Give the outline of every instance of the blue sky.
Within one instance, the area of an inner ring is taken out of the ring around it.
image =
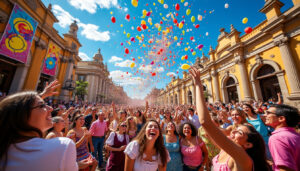
[[[45,5],[52,4],[52,11],[59,21],[53,27],[58,30],[60,35],[68,32],[69,26],[74,20],[78,21],[79,28],[78,33],[78,38],[82,45],[79,51],[79,56],[84,60],[91,60],[99,47],[104,58],[104,63],[107,63],[110,76],[116,84],[123,86],[128,95],[133,98],[143,98],[150,92],[153,87],[164,88],[170,81],[173,74],[182,78],[182,73],[181,64],[192,64],[197,56],[201,57],[203,52],[207,57],[210,44],[215,49],[220,28],[224,27],[227,32],[230,32],[230,25],[233,24],[236,29],[241,32],[241,35],[245,34],[243,30],[247,27],[254,27],[265,19],[265,15],[258,11],[264,6],[264,0],[166,0],[161,4],[162,0],[139,0],[137,8],[131,4],[131,0],[42,0]],[[292,7],[292,0],[281,0],[285,4],[281,11],[284,11]],[[141,23],[143,19],[146,23],[147,28],[143,30]],[[244,17],[249,18],[246,24],[241,23]],[[179,23],[184,23],[181,30],[174,19]],[[177,3],[181,7],[178,11],[174,8]],[[112,16],[117,20],[114,24],[111,20]],[[188,59],[180,59],[187,54]],[[187,9],[190,9],[191,13],[187,15]],[[195,22],[192,22],[192,16],[195,16]],[[125,19],[126,15],[130,16],[129,20]],[[124,53],[127,48],[130,54]],[[141,27],[141,31],[137,31],[137,27]],[[225,4],[228,4],[228,8],[225,8]],[[150,16],[143,15],[143,9],[145,14]],[[199,45],[204,47],[199,49]]]

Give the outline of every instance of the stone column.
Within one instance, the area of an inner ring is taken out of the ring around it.
[[[185,85],[182,85],[182,97],[183,103],[181,104],[186,104],[186,96],[185,89]]]
[[[212,102],[213,102],[212,94],[213,96],[212,91],[213,93],[212,88],[211,82],[212,78],[210,75],[207,79],[208,83],[207,87],[208,93],[212,96],[209,96],[209,100],[207,101]]]
[[[215,97],[214,101],[220,101],[220,98],[219,87],[217,73],[214,69],[211,73],[213,82],[213,92],[215,96],[213,97]]]
[[[292,54],[288,45],[288,37],[281,35],[282,36],[278,36],[274,41],[275,45],[279,46],[281,55],[282,57],[284,66],[288,80],[290,87],[290,98],[296,97],[300,97],[300,75],[295,64],[296,62],[293,58]]]
[[[178,87],[177,92],[177,105],[181,104],[180,101],[180,91]]]
[[[244,99],[242,100],[247,101],[251,100],[251,96],[249,84],[248,76],[245,65],[244,57],[240,55],[238,56],[236,56],[235,59],[234,58],[236,64],[238,64],[241,76],[242,85],[243,89]],[[239,91],[238,89],[237,91]]]
[[[71,79],[72,72],[73,70],[74,60],[73,58],[74,54],[73,52],[68,60],[68,64],[66,70],[64,79],[63,84],[65,84],[65,82],[69,79]],[[62,89],[61,94],[63,100],[70,100],[69,97],[69,90]]]

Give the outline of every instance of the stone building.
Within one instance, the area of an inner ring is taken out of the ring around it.
[[[58,21],[51,11],[51,4],[47,7],[45,7],[41,0],[21,0],[17,1],[9,0],[0,0],[0,37],[4,39],[5,29],[8,24],[10,17],[13,12],[13,8],[17,6],[21,8],[26,14],[38,23],[32,39],[31,46],[29,50],[29,54],[25,56],[27,62],[21,62],[6,55],[0,54],[0,92],[2,93],[9,94],[24,90],[35,90],[42,91],[47,81],[48,82],[57,79],[62,86],[58,90],[60,94],[54,99],[69,100],[72,96],[72,91],[74,88],[74,83],[73,79],[75,76],[75,72],[74,67],[80,59],[78,56],[78,49],[82,46],[77,38],[77,33],[78,27],[75,21],[70,27],[69,33],[64,34],[62,38],[53,27],[53,24]],[[45,74],[43,67],[45,66],[46,56],[50,45],[61,50],[61,52],[56,59],[55,68],[51,74]],[[18,34],[16,39],[23,40]],[[27,21],[25,20],[25,26]]]
[[[88,93],[85,98],[87,101],[91,102],[110,103],[113,101],[116,103],[126,103],[126,99],[128,99],[127,95],[124,91],[122,87],[115,85],[109,77],[109,72],[107,69],[107,65],[103,63],[103,57],[101,53],[100,48],[93,58],[93,61],[79,61],[76,70],[76,80],[88,81],[88,90],[87,88]]]
[[[220,34],[218,37],[218,43],[215,49],[210,46],[209,57],[206,57],[203,53],[202,57],[197,59],[194,65],[199,68],[199,63],[204,67],[201,69],[203,85],[209,102],[221,101],[227,103],[233,101],[247,101],[251,99],[267,101],[270,98],[277,98],[277,92],[282,93],[283,102],[300,108],[300,46],[299,42],[300,38],[300,0],[293,0],[293,7],[282,13],[280,9],[284,4],[278,0],[267,0],[260,11],[266,15],[266,19],[257,25],[250,34],[240,36],[240,32],[231,25],[229,33],[223,28],[220,29]],[[195,104],[195,90],[191,79],[185,71],[182,79],[178,78],[173,78],[171,82],[160,93],[157,103],[166,104]]]

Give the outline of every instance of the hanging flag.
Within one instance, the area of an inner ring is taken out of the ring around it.
[[[38,22],[37,22],[30,16],[20,7],[16,4],[15,4],[8,22],[0,42],[0,54],[4,55],[15,60],[19,61],[23,63],[26,63],[28,54],[30,50]]]
[[[62,52],[61,48],[55,44],[51,41],[50,40],[49,44],[45,59],[44,58],[43,70],[42,68],[42,73],[47,74],[45,75],[55,76],[56,71],[56,67],[57,67],[59,60],[60,55],[61,57]]]

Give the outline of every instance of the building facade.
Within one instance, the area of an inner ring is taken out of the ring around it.
[[[220,101],[226,103],[233,101],[248,101],[252,99],[266,101],[270,98],[277,98],[277,93],[281,93],[284,103],[299,107],[300,108],[300,16],[300,0],[293,0],[294,6],[281,14],[280,9],[284,4],[278,0],[266,0],[264,7],[259,11],[266,15],[266,19],[256,26],[251,33],[240,36],[240,32],[235,29],[232,24],[230,28],[230,32],[226,32],[224,28],[220,28],[220,34],[218,37],[218,44],[214,50],[211,46],[208,58],[203,54],[201,58],[196,59],[194,66],[200,69],[202,74],[201,78],[203,83],[207,101],[212,102]],[[188,74],[184,71],[182,79],[178,78],[173,78],[166,88],[160,92],[160,96],[157,99],[159,104],[195,104],[195,89],[192,80]]]
[[[51,11],[51,4],[47,7],[39,0],[22,0],[18,1],[10,0],[0,0],[0,37],[5,37],[5,29],[8,24],[14,8],[16,6],[20,7],[25,13],[36,21],[37,25],[31,44],[28,55],[26,55],[26,62],[21,62],[13,59],[6,55],[0,54],[0,91],[4,94],[9,94],[24,90],[33,90],[42,91],[46,84],[46,82],[50,82],[57,79],[62,86],[58,89],[59,93],[60,94],[53,99],[68,100],[72,97],[72,91],[74,88],[73,79],[75,76],[75,72],[74,67],[80,59],[78,56],[78,50],[81,46],[81,45],[77,38],[77,33],[78,27],[75,21],[70,27],[69,33],[64,34],[62,38],[53,27],[53,24],[58,21]],[[60,50],[55,59],[49,62],[50,66],[48,70],[45,69],[47,60],[46,59],[47,55],[52,51],[48,50],[54,47]],[[19,25],[18,30],[22,27]],[[30,31],[33,29],[26,28]],[[19,35],[19,39],[23,39]]]
[[[101,53],[100,48],[93,58],[93,61],[82,61],[78,62],[78,64],[76,68],[76,80],[86,81],[88,82],[88,86],[87,90],[88,94],[84,98],[89,102],[110,103],[113,101],[116,103],[121,104],[125,104],[128,99],[128,95],[124,92],[123,87],[115,85],[109,77],[109,70],[108,72],[107,67],[108,66],[103,63],[103,57]]]

